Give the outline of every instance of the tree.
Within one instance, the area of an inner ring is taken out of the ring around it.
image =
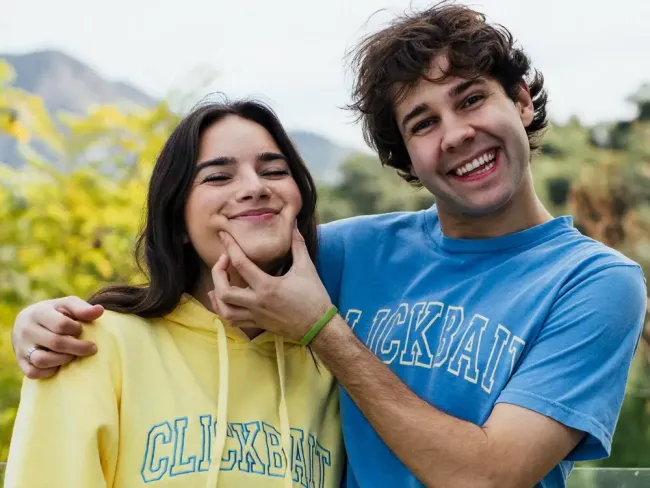
[[[411,187],[401,180],[394,169],[386,167],[382,168],[379,159],[361,154],[352,156],[342,163],[340,170],[341,178],[337,184],[329,186],[323,184],[319,189],[319,215],[322,222],[327,222],[357,215],[365,215],[401,211],[418,210],[430,207],[433,202],[433,198],[429,192]]]
[[[650,122],[643,117],[644,90],[639,90],[635,99],[639,104],[639,117],[635,120],[610,124],[608,133],[594,136],[594,132],[583,126],[575,119],[565,126],[552,126],[545,141],[554,148],[542,154],[533,165],[538,189],[553,213],[572,215],[577,228],[587,235],[623,253],[640,264],[647,277],[650,270]],[[612,456],[593,465],[611,467],[641,467],[650,465],[650,320],[646,319],[645,329],[632,367],[626,396],[613,441]],[[592,486],[607,486],[607,480],[596,477]]]
[[[178,118],[164,102],[151,109],[137,109],[127,113],[110,106],[99,106],[83,117],[61,114],[54,121],[40,99],[9,86],[11,70],[0,64],[0,74],[5,73],[0,85],[0,107],[11,107],[17,114],[11,122],[5,121],[2,130],[18,139],[20,152],[28,165],[19,170],[0,165],[0,323],[5,331],[11,326],[19,310],[37,300],[74,294],[85,297],[106,283],[133,280],[137,275],[131,256],[135,237],[140,227],[148,181],[156,156]],[[21,380],[8,339],[0,345],[0,460],[6,459],[7,451]]]

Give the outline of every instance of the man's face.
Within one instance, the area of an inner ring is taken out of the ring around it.
[[[478,216],[496,212],[508,204],[521,186],[528,169],[530,150],[525,129],[533,120],[533,105],[528,91],[524,84],[514,103],[496,80],[486,77],[471,80],[449,76],[443,82],[435,83],[422,79],[395,106],[396,118],[412,163],[412,171],[435,197],[439,211],[455,215]],[[440,77],[448,64],[445,57],[434,58],[429,74],[432,79]]]

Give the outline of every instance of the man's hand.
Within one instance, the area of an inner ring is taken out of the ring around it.
[[[104,310],[100,305],[93,306],[77,297],[72,296],[59,299],[42,301],[34,304],[22,310],[16,318],[12,334],[12,343],[18,364],[23,373],[30,378],[35,379],[51,377],[57,372],[59,367],[72,361],[77,357],[90,356],[98,350],[93,342],[78,339],[82,331],[82,326],[77,320],[87,322],[95,320],[101,316]],[[36,348],[31,354],[28,362],[27,357],[29,349]]]
[[[319,277],[306,247],[304,239],[298,230],[294,230],[292,245],[293,263],[291,269],[283,276],[270,276],[249,260],[231,235],[222,232],[220,236],[228,254],[222,256],[212,270],[212,274],[215,287],[212,299],[220,316],[234,325],[245,327],[254,322],[256,326],[297,341],[301,340],[305,334],[331,306],[331,301]],[[232,266],[249,286],[245,288],[231,286],[227,272],[228,266]]]

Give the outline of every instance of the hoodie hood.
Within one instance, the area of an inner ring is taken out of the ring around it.
[[[179,304],[174,310],[164,317],[167,320],[196,331],[216,340],[217,335],[220,325],[223,329],[227,339],[239,343],[251,343],[261,347],[267,350],[272,351],[275,347],[276,340],[279,336],[269,332],[265,331],[251,340],[240,328],[231,326],[228,322],[222,319],[210,310],[204,307],[200,302],[190,295],[184,293]],[[299,343],[290,339],[282,338],[286,350],[299,345]]]

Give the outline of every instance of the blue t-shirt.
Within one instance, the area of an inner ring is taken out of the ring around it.
[[[646,308],[645,280],[639,266],[620,253],[580,234],[573,226],[571,217],[562,217],[518,233],[490,239],[454,239],[443,236],[435,206],[425,211],[357,217],[323,225],[320,229],[319,273],[332,299],[353,329],[356,336],[401,378],[410,389],[432,405],[453,416],[482,426],[497,402],[516,404],[588,433],[580,445],[537,486],[563,488],[574,461],[598,459],[608,456],[628,377],[629,367],[640,337]],[[422,486],[381,440],[345,391],[341,388],[341,412],[348,459],[347,488],[409,487]]]

